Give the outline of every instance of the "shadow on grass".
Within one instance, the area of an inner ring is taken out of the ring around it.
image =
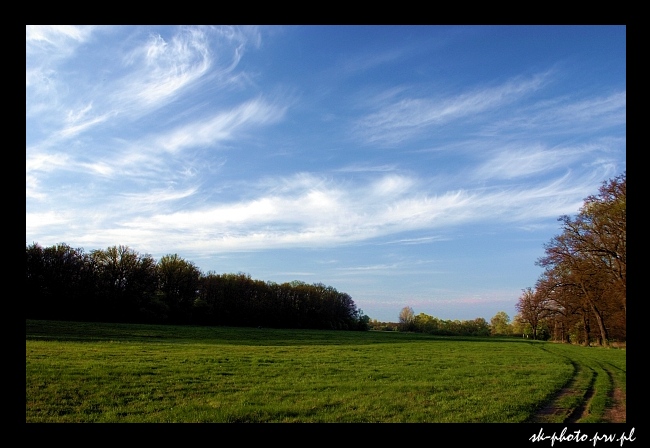
[[[301,329],[278,329],[274,328],[168,325],[82,322],[61,321],[26,320],[26,340],[93,342],[103,341],[110,342],[160,342],[215,343],[219,344],[284,346],[291,345],[338,345],[397,344],[409,342],[444,341],[495,343],[505,342],[510,343],[524,343],[528,344],[541,342],[520,338],[464,336],[448,336],[414,333],[370,331],[319,330]]]

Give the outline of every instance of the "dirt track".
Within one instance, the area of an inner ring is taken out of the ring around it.
[[[548,404],[538,411],[536,415],[531,419],[530,423],[579,423],[581,420],[589,415],[589,403],[595,392],[592,382],[586,392],[582,394],[578,406],[567,407],[561,404],[567,402],[567,398],[573,396],[577,396],[582,393],[574,388],[574,381],[571,381],[566,387],[562,388]],[[609,397],[609,403],[603,414],[601,423],[626,423],[626,393],[620,388],[614,386]]]

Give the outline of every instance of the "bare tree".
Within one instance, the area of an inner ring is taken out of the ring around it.
[[[407,306],[402,309],[399,314],[399,327],[400,331],[413,331],[415,322],[415,317],[414,312],[412,308]]]

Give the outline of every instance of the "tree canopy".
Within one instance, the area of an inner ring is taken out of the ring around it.
[[[103,250],[94,250],[89,254],[64,244],[46,248],[34,243],[26,247],[27,318],[67,320],[246,326],[260,326],[284,328],[309,328],[351,330],[368,330],[369,318],[356,306],[350,295],[320,283],[311,285],[297,281],[280,284],[251,279],[248,274],[218,274],[211,272],[204,274],[192,263],[174,254],[164,255],[157,263],[149,254],[141,254],[126,246],[113,246]]]
[[[598,194],[587,197],[577,215],[573,217],[564,215],[559,218],[562,232],[544,246],[545,254],[535,263],[545,269],[533,289],[527,288],[519,299],[517,307],[523,321],[531,325],[534,333],[540,322],[546,323],[557,339],[574,341],[589,344],[593,340],[602,345],[607,345],[611,339],[625,340],[626,334],[626,172],[602,184]]]

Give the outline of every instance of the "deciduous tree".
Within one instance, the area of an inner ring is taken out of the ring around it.
[[[510,317],[504,311],[500,311],[491,318],[490,324],[490,328],[491,334],[496,335],[506,335],[511,334],[512,330],[510,323]]]
[[[543,295],[532,290],[532,288],[528,287],[523,290],[523,292],[515,306],[519,314],[519,318],[521,322],[529,324],[532,330],[533,339],[537,339],[540,323],[549,315],[551,311]]]
[[[190,323],[192,308],[196,299],[198,298],[198,294],[200,283],[201,272],[193,263],[183,259],[176,254],[169,254],[162,257],[157,264],[157,269],[159,284],[159,290],[162,296],[164,302],[169,306],[170,318],[171,323]]]
[[[626,176],[624,174],[601,185],[598,195],[593,195],[588,197],[576,217],[563,216],[558,219],[562,222],[562,233],[545,245],[545,256],[540,258],[536,263],[546,269],[543,275],[546,279],[553,278],[553,282],[542,281],[553,286],[548,289],[554,293],[553,298],[562,297],[562,305],[557,309],[564,310],[570,308],[577,311],[586,310],[591,316],[582,315],[585,333],[585,343],[589,343],[590,336],[589,317],[593,318],[600,343],[608,346],[610,328],[615,324],[619,327],[621,322],[624,330],[626,317]],[[568,290],[573,300],[566,300]]]
[[[141,255],[127,246],[121,245],[109,247],[104,250],[95,250],[91,252],[91,258],[95,264],[98,293],[103,306],[102,320],[117,321],[140,321],[143,311],[151,300],[157,289],[157,276],[155,260],[148,254]]]
[[[399,316],[399,325],[400,331],[410,331],[414,330],[415,318],[414,312],[412,308],[407,306],[400,311]]]

